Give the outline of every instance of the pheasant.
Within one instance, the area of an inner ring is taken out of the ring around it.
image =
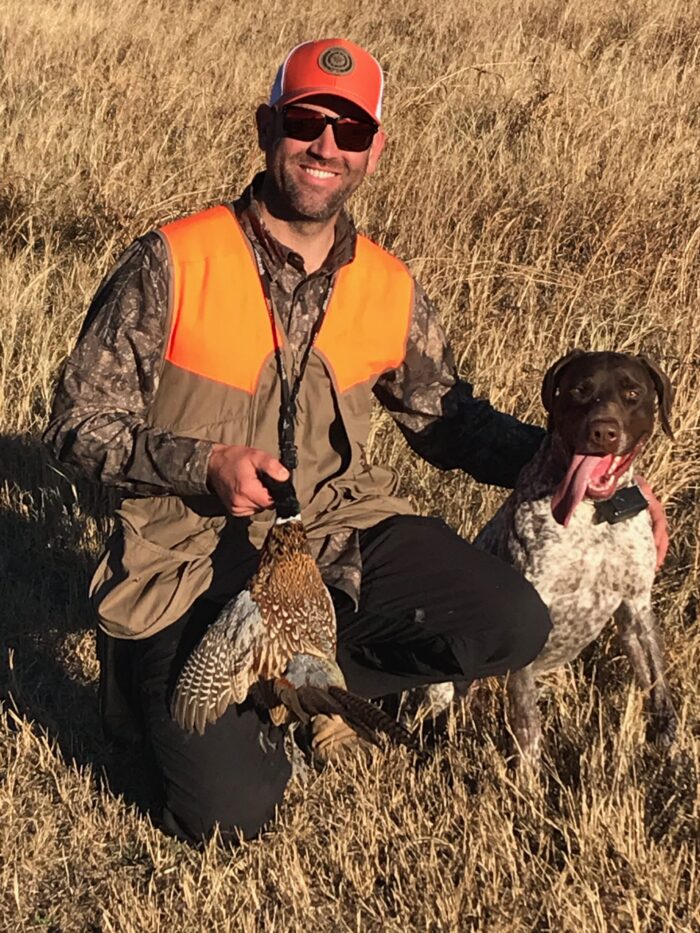
[[[306,722],[315,715],[339,716],[362,738],[377,745],[376,733],[383,732],[394,742],[418,750],[418,743],[411,733],[375,705],[348,691],[336,659],[336,623],[333,602],[312,556],[300,514],[300,508],[291,479],[281,483],[263,474],[259,476],[273,498],[276,516],[262,547],[259,566],[245,589],[225,606],[186,662],[176,684],[170,713],[183,729],[202,734],[207,724],[215,722],[232,703],[242,703],[251,693],[268,708],[271,720],[277,725],[295,719]]]

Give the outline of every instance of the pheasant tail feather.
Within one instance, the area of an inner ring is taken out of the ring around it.
[[[323,689],[316,687],[305,685],[298,688],[296,692],[296,703],[308,717],[319,714],[330,715],[338,715],[362,738],[374,745],[378,744],[377,733],[384,733],[392,743],[406,746],[419,753],[420,747],[415,736],[395,720],[374,704],[340,687],[332,686]],[[285,701],[289,704],[289,699],[285,696]]]

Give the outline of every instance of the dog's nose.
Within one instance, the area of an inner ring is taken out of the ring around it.
[[[620,426],[615,420],[607,419],[599,419],[591,423],[589,433],[589,440],[594,444],[606,448],[618,442],[620,435]]]

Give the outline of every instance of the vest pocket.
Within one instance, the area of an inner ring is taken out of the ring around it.
[[[182,617],[199,595],[207,589],[213,574],[211,555],[218,542],[220,528],[226,520],[222,517],[203,517],[186,507],[180,499],[167,497],[139,500],[128,500],[118,512],[119,526],[108,541],[107,549],[92,578],[89,592],[103,629],[116,638],[142,638],[156,633]]]

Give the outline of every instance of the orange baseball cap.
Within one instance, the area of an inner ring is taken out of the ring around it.
[[[364,110],[378,125],[381,121],[383,82],[383,72],[377,60],[368,52],[350,41],[338,38],[304,42],[292,49],[278,70],[270,95],[270,106],[285,105],[319,94],[330,95],[346,99]]]

